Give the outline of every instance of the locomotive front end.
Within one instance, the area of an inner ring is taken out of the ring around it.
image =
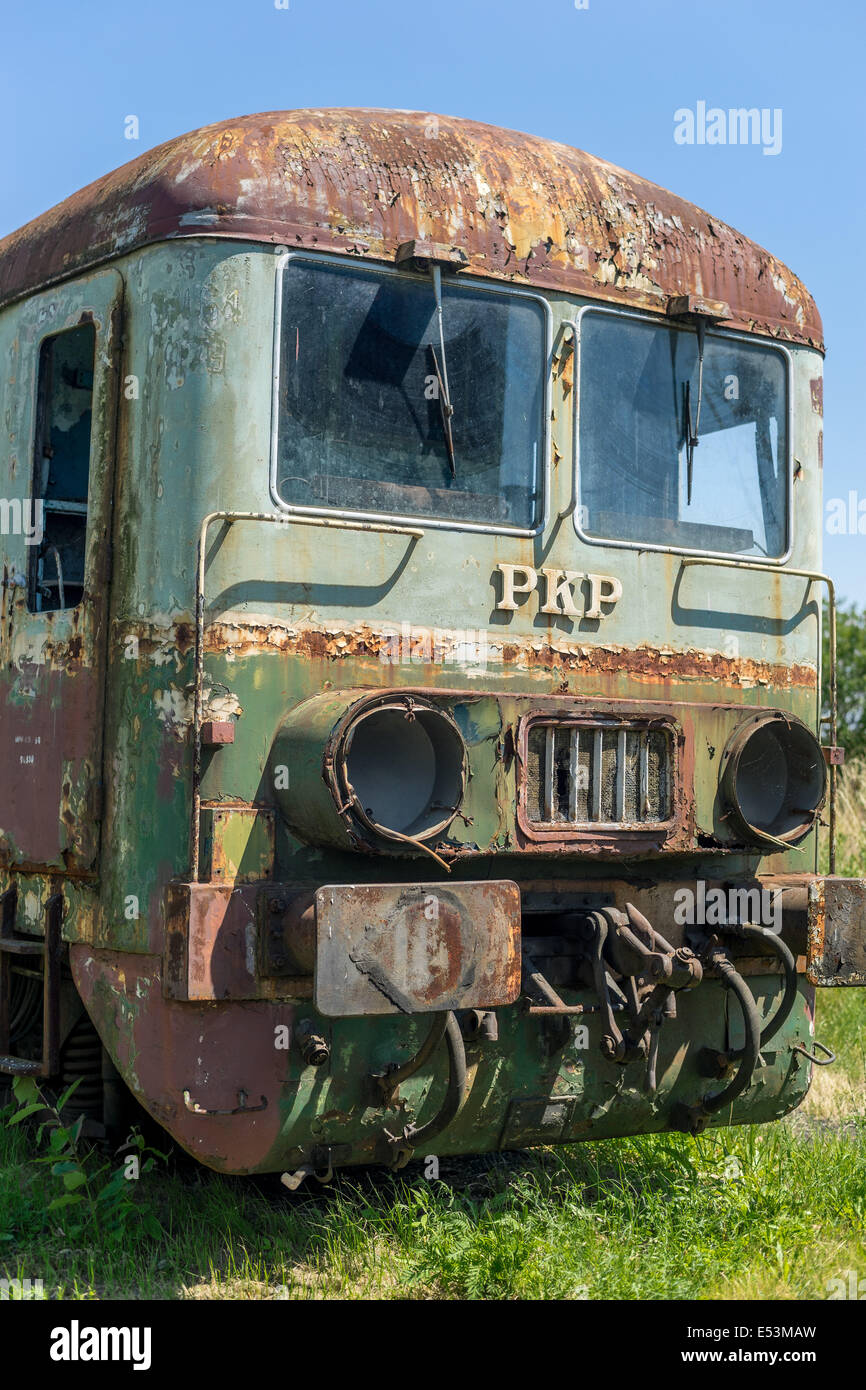
[[[116,218],[124,319],[118,412],[113,571],[105,627],[106,753],[98,873],[19,859],[15,932],[27,932],[26,903],[61,896],[72,979],[112,1061],[142,1103],[188,1151],[219,1170],[281,1172],[288,1187],[346,1166],[662,1131],[773,1120],[799,1104],[824,1053],[814,1034],[815,985],[866,984],[866,888],[832,872],[837,747],[834,678],[826,721],[821,698],[821,604],[828,599],[832,662],[835,592],[821,570],[822,348],[820,319],[804,286],[773,257],[692,205],[576,150],[470,123],[405,113],[301,112],[246,119],[166,146],[158,163],[102,190],[104,224]],[[819,875],[819,831],[828,827],[832,874]]]

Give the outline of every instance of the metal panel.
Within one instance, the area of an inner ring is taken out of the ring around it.
[[[520,897],[516,883],[500,881],[483,883],[395,885],[332,885],[321,888],[316,895],[317,947],[314,995],[317,1009],[331,1017],[434,1012],[458,1008],[486,1008],[514,1003],[520,990]]]
[[[866,986],[866,880],[829,877],[809,883],[808,928],[808,959],[807,974],[810,981],[817,986]]]
[[[273,874],[275,829],[273,811],[267,808],[239,806],[202,808],[203,834],[201,874],[205,880],[222,883],[246,883],[270,879]]]
[[[39,352],[44,338],[90,322],[96,330],[96,353],[93,385],[87,528],[83,596],[76,606],[36,613],[28,610],[25,581],[30,553],[24,536],[13,534],[0,538],[0,654],[3,731],[0,743],[0,779],[4,792],[0,818],[0,864],[88,872],[96,869],[102,817],[103,692],[106,657],[111,511],[123,281],[115,270],[108,271],[31,300],[22,310],[0,389],[0,406],[19,450],[0,462],[0,490],[25,500],[32,489]]]

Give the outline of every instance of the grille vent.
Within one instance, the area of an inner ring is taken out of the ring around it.
[[[669,820],[672,744],[669,730],[610,724],[591,726],[569,723],[537,722],[531,726],[528,739],[527,806],[529,822],[540,826],[601,827],[652,827]]]

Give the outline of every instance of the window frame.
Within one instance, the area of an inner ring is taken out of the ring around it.
[[[552,427],[550,416],[552,391],[553,311],[549,300],[537,291],[489,282],[461,272],[448,282],[472,290],[530,299],[542,307],[544,318],[544,343],[539,482],[541,493],[540,517],[534,528],[493,524],[447,517],[428,517],[424,514],[357,510],[343,507],[309,506],[285,502],[278,490],[283,283],[286,272],[292,262],[297,260],[328,265],[378,277],[393,276],[429,284],[428,276],[399,269],[382,261],[360,262],[342,255],[289,250],[280,254],[276,267],[275,288],[269,491],[273,505],[288,516],[299,515],[417,526],[429,529],[535,538],[543,534],[548,524],[551,492]]]
[[[87,500],[82,506],[65,504],[53,509],[60,515],[67,509],[72,514],[84,517],[81,596],[76,603],[47,608],[31,606],[37,590],[38,547],[33,547],[27,558],[26,573],[26,610],[29,617],[38,617],[60,613],[74,613],[84,605],[88,586],[88,559],[91,536],[91,525],[97,372],[99,360],[99,326],[92,317],[85,322],[70,323],[43,334],[36,343],[31,446],[30,495],[33,502],[42,500],[44,528],[47,514],[50,509],[44,496],[36,497],[37,450],[45,427],[44,413],[46,406],[46,384],[43,374],[46,346],[50,341],[86,329],[91,331],[93,340],[92,379],[90,391],[91,415],[87,469]]]
[[[729,552],[589,535],[581,526],[580,415],[582,388],[582,324],[587,314],[602,315],[687,331],[685,327],[666,317],[603,305],[584,304],[570,322],[575,336],[575,395],[573,425],[573,514],[575,531],[580,540],[587,545],[688,556],[736,560],[746,564],[757,559],[769,565],[781,568],[791,559],[795,548],[794,467],[794,385],[793,356],[785,345],[774,340],[724,329],[707,327],[707,338],[716,337],[762,347],[779,354],[785,366],[786,483],[785,530],[786,548],[778,557],[757,556],[740,552]]]

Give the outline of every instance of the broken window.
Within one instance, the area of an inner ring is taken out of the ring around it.
[[[459,281],[442,283],[442,324],[430,279],[292,258],[283,285],[277,488],[281,499],[292,505],[436,518],[530,529],[540,524],[543,498],[546,358],[546,322],[543,306],[529,296],[486,290]]]
[[[33,477],[33,508],[39,542],[31,548],[28,581],[28,609],[34,613],[75,607],[83,597],[95,350],[95,327],[85,324],[45,339],[40,347]]]
[[[788,407],[786,359],[775,346],[707,332],[702,361],[695,330],[594,310],[583,316],[580,333],[579,469],[581,530],[594,538],[745,556],[781,558],[788,544]]]

